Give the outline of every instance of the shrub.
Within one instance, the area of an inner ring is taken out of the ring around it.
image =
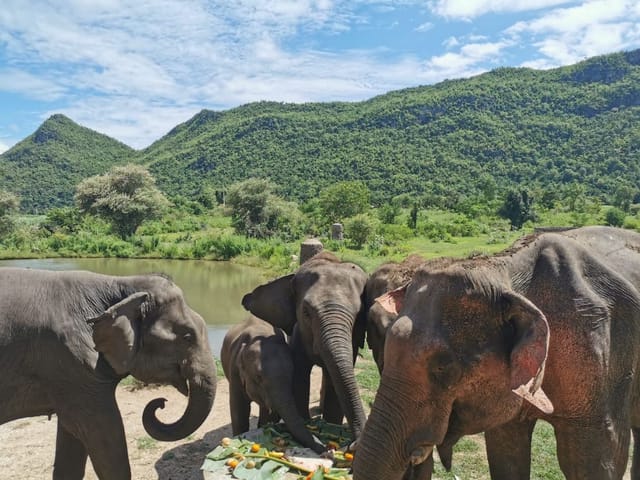
[[[369,239],[373,233],[375,229],[374,221],[368,216],[364,214],[360,214],[348,219],[345,223],[345,234],[358,249],[362,247]]]
[[[619,227],[623,225],[626,216],[625,212],[621,209],[616,207],[612,207],[607,210],[605,214],[605,223],[610,226]]]

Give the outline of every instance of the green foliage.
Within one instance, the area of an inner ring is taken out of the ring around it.
[[[155,180],[145,168],[140,166],[130,164],[125,166],[114,167],[107,174],[91,177],[84,180],[78,185],[75,198],[78,206],[81,211],[98,215],[110,222],[115,231],[123,238],[132,235],[143,221],[158,217],[168,207],[169,202],[155,185]]]
[[[365,183],[361,181],[342,181],[327,187],[320,192],[320,207],[325,220],[329,224],[342,221],[347,218],[361,214],[368,210],[370,199],[370,193]]]
[[[5,191],[0,190],[0,235],[5,235],[11,232],[16,225],[12,216],[18,209],[20,203],[18,198],[15,194]]]
[[[419,209],[417,202],[414,202],[411,209],[407,223],[408,227],[413,230],[417,229],[417,225]]]
[[[43,212],[51,208],[72,205],[76,185],[82,180],[90,176],[103,173],[115,165],[123,164],[133,159],[136,152],[129,147],[107,136],[78,125],[63,115],[57,114],[50,117],[31,135],[0,155],[0,189],[10,189],[21,197],[21,209],[26,212]]]
[[[375,230],[375,223],[372,218],[365,214],[360,214],[346,220],[345,225],[345,233],[347,238],[354,244],[357,249],[360,249],[371,237]]]
[[[640,67],[637,51],[592,58],[575,65],[543,71],[520,68],[503,68],[470,78],[387,93],[364,102],[289,104],[262,101],[221,112],[202,111],[139,154],[139,160],[149,165],[162,187],[172,195],[182,194],[191,199],[205,184],[222,191],[226,185],[252,177],[268,178],[281,187],[281,196],[302,202],[318,197],[319,192],[341,181],[363,181],[371,193],[371,204],[379,206],[404,193],[412,199],[430,198],[422,207],[454,208],[460,197],[488,199],[520,184],[529,189],[573,184],[584,185],[586,195],[606,201],[623,177],[629,185],[640,185],[640,164],[636,161],[640,137],[637,127],[640,116]]]
[[[0,188],[11,189],[22,198],[23,210],[34,211],[72,204],[74,188],[81,179],[106,172],[111,166],[132,162],[148,166],[164,192],[197,216],[224,200],[229,185],[251,178],[268,178],[280,187],[279,196],[302,203],[318,198],[321,191],[342,182],[363,181],[374,207],[383,205],[400,196],[406,209],[419,199],[421,208],[446,208],[473,215],[474,204],[504,200],[502,193],[515,186],[528,188],[546,209],[559,201],[581,215],[581,198],[594,198],[625,210],[627,200],[613,198],[619,185],[640,185],[640,164],[636,158],[640,143],[640,64],[637,51],[591,58],[572,66],[540,71],[523,68],[502,68],[470,78],[392,92],[362,102],[289,104],[261,101],[222,112],[204,110],[140,152],[77,125],[59,114],[48,119],[34,134],[0,156]],[[583,191],[566,192],[573,196],[563,199],[563,186],[580,185]],[[363,212],[348,212],[339,217],[328,211],[330,223]],[[317,231],[327,227],[312,218],[311,227]]]
[[[520,229],[528,220],[535,220],[536,217],[533,208],[534,199],[527,190],[522,189],[520,190],[509,190],[503,204],[497,213],[502,217],[508,219],[514,229]]]
[[[623,226],[625,219],[626,215],[624,211],[616,207],[611,207],[606,211],[605,216],[605,221],[606,225],[617,227]]]
[[[236,232],[254,238],[269,238],[275,236],[279,236],[290,239],[299,236],[302,232],[302,217],[296,204],[282,200],[274,192],[276,187],[271,181],[264,179],[252,178],[230,186],[226,198],[227,205],[231,212],[232,224]]]
[[[49,209],[46,214],[46,218],[42,226],[46,229],[52,232],[57,231],[61,231],[65,233],[71,233],[76,231],[80,227],[83,220],[82,215],[78,208],[74,207],[61,207]]]

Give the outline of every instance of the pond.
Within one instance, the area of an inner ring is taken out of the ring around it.
[[[244,295],[266,280],[260,270],[227,262],[196,260],[130,259],[106,258],[79,258],[77,259],[42,259],[0,260],[0,266],[12,266],[53,270],[87,270],[110,275],[132,275],[148,273],[163,273],[169,275],[182,290],[190,307],[203,316],[209,327],[209,337],[213,352],[218,359],[223,337],[229,326],[238,323],[246,318],[249,313],[241,306],[241,300]]]

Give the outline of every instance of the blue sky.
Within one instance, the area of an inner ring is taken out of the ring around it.
[[[224,110],[253,101],[268,100],[288,102],[359,101],[391,90],[436,83],[445,79],[468,77],[501,66],[524,66],[543,69],[574,63],[587,57],[640,47],[640,0],[436,0],[430,1],[390,0],[5,0],[0,3],[0,153],[33,132],[52,113],[63,113],[80,124],[107,134],[135,148],[144,148],[202,109]]]

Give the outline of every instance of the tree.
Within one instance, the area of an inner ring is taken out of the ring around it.
[[[351,217],[365,212],[369,209],[370,199],[370,191],[364,182],[360,181],[343,181],[330,186],[320,192],[320,207],[327,222],[332,223],[341,221],[346,218]]]
[[[232,224],[236,231],[249,237],[266,238],[279,234],[288,238],[299,236],[302,221],[300,212],[296,204],[284,201],[274,193],[276,186],[270,181],[265,179],[252,178],[230,186],[226,195],[226,205],[231,210]]]
[[[611,202],[614,207],[616,207],[624,212],[628,212],[634,197],[634,189],[627,185],[619,185],[615,190]]]
[[[527,220],[535,220],[535,214],[533,210],[533,197],[525,190],[509,190],[503,204],[497,213],[502,217],[508,219],[514,229],[520,229]]]
[[[606,211],[605,218],[605,223],[610,226],[619,227],[623,226],[626,215],[622,209],[615,207],[611,207]]]
[[[145,220],[158,218],[165,210],[169,206],[169,202],[164,195],[156,186],[154,177],[142,166],[130,164],[112,168],[107,174],[87,178],[78,184],[75,196],[76,204],[82,212],[91,213],[101,217],[108,221],[119,236],[123,238],[132,235],[140,224]]]
[[[417,228],[417,223],[419,208],[417,202],[414,202],[409,215],[407,223],[408,227],[414,230]]]
[[[6,191],[0,190],[0,235],[5,235],[11,232],[15,225],[12,215],[17,212],[20,203],[18,197],[14,194]]]
[[[348,238],[353,242],[358,249],[362,247],[369,239],[375,228],[372,219],[365,214],[360,214],[346,220],[345,230]]]

